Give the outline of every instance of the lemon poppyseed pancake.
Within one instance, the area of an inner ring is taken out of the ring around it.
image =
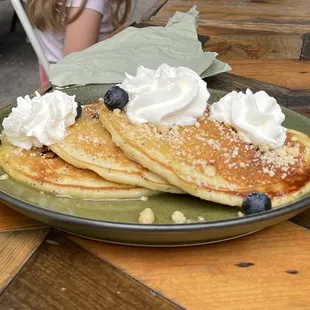
[[[102,125],[98,118],[98,111],[102,103],[98,103],[83,106],[82,116],[76,120],[76,123],[68,128],[68,134],[64,140],[50,146],[51,150],[67,162],[79,168],[89,169],[97,173],[102,177],[106,179],[114,182],[143,187],[164,192],[181,193],[182,191],[164,180],[156,174],[150,171],[139,164],[129,159],[119,147],[113,143],[111,136],[107,130]]]
[[[156,193],[155,191],[135,186],[130,186],[107,181],[92,171],[84,169],[79,169],[71,165],[64,161],[55,154],[45,148],[41,149],[35,148],[29,151],[13,146],[2,146],[0,149],[0,161],[2,169],[13,178],[23,183],[27,184],[40,190],[52,193],[58,195],[64,195],[77,198],[106,199],[124,199],[139,198],[143,196],[148,196]]]
[[[201,198],[223,204],[235,206],[241,206],[244,197],[253,192],[262,192],[268,194],[274,207],[289,203],[310,192],[310,137],[303,133],[288,129],[284,145],[273,150],[262,152],[253,145],[245,142],[240,139],[238,134],[233,128],[218,121],[210,120],[208,108],[193,126],[171,126],[155,125],[150,123],[136,124],[130,122],[125,112],[118,110],[111,111],[103,106],[99,113],[100,120],[112,136],[113,140],[126,154],[145,167],[163,177],[172,184],[193,195]]]

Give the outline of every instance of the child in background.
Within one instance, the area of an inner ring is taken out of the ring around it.
[[[41,0],[27,0],[26,5],[27,14],[30,21],[35,28],[36,33],[47,59],[50,64],[54,64],[70,53],[80,51],[104,39],[125,22],[130,10],[131,0]],[[41,65],[39,65],[41,85],[48,83],[48,79]],[[124,3],[122,15],[120,12],[122,1]]]

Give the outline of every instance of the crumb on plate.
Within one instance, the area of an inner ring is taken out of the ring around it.
[[[179,224],[186,223],[187,221],[187,220],[183,213],[179,211],[174,211],[171,217],[172,221],[177,224]]]
[[[0,176],[0,180],[8,180],[9,178],[8,174],[4,174]]]
[[[139,220],[138,218],[139,223],[144,224],[150,224],[154,223],[155,219],[155,216],[153,212],[150,208],[146,208],[140,213]]]

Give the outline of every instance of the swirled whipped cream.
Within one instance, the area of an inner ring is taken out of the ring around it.
[[[119,86],[125,90],[129,96],[129,101],[125,109],[128,117],[131,122],[141,124],[151,122],[149,123],[164,125],[193,125],[196,121],[205,111],[210,94],[207,89],[206,84],[197,73],[188,68],[182,67],[177,68],[168,66],[167,64],[163,64],[156,70],[147,69],[142,66],[138,67],[136,76],[132,76],[127,73],[125,80]]]
[[[229,124],[238,132],[240,139],[248,143],[251,143],[263,150],[273,149],[283,145],[286,138],[287,129],[282,126],[281,125],[285,118],[285,116],[282,112],[280,107],[275,98],[271,97],[264,91],[260,91],[253,94],[248,88],[245,93],[234,91],[221,98],[218,102],[212,104],[210,110],[210,118],[219,121]]]
[[[67,133],[66,128],[67,127],[74,124],[77,113],[77,103],[75,100],[75,96],[70,96],[60,91],[57,90],[42,96],[38,93],[32,98],[28,96],[17,98],[17,107],[12,109],[12,111],[8,117],[4,119],[2,124],[3,128],[3,132],[8,140],[11,144],[28,150],[33,147],[41,147],[44,145],[48,146],[56,142],[64,139]]]

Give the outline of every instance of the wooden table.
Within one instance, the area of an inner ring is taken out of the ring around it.
[[[305,212],[296,218],[247,237],[223,243],[196,247],[167,249],[128,247],[95,242],[61,233],[23,216],[0,204],[0,309],[212,309],[310,309],[310,211]],[[200,0],[194,1],[171,0],[159,1],[144,18],[144,22],[163,26],[176,10],[187,11],[194,3],[198,4],[201,15],[198,32],[208,40],[204,45],[205,50],[217,51],[220,57],[232,66],[232,74],[223,74],[207,80],[209,87],[228,90],[249,88],[266,90],[277,98],[282,105],[295,109],[310,116],[310,64],[306,61],[310,58],[309,37],[306,33],[310,28],[310,7],[307,0],[292,0],[275,1]]]

